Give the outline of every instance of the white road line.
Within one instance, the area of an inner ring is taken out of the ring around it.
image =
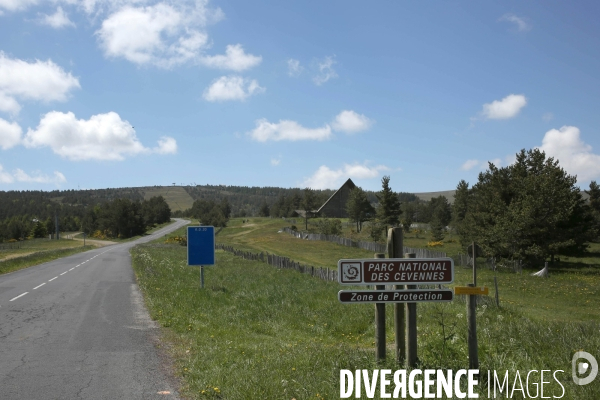
[[[28,292],[24,292],[26,293],[23,293],[18,296],[17,296],[10,300],[10,302],[11,302],[27,294],[28,294]]]
[[[46,284],[47,283],[43,283],[33,288],[33,290],[35,290],[40,287]]]
[[[53,278],[48,281],[49,282],[50,282],[58,278],[58,276],[57,276]]]
[[[72,267],[74,268],[69,269],[69,271],[71,271],[76,267]]]
[[[61,276],[67,273],[69,271],[66,271],[60,274]]]

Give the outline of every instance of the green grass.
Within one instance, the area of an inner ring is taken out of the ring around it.
[[[90,250],[95,248],[95,246],[88,246],[90,245],[83,246],[81,242],[73,241],[69,241],[77,243],[77,247],[58,248],[47,250],[43,250],[37,249],[34,253],[6,260],[0,262],[0,274],[3,274],[26,268],[37,265],[74,254]]]
[[[264,263],[243,260],[221,251],[217,251],[217,266],[205,268],[206,289],[199,289],[199,268],[186,266],[186,247],[155,242],[132,248],[133,266],[152,318],[168,329],[165,336],[176,362],[176,373],[183,379],[183,393],[187,398],[212,399],[339,399],[339,370],[346,369],[402,368],[393,363],[390,347],[387,361],[377,366],[374,361],[373,305],[342,305],[337,300],[338,283],[321,280],[289,270],[279,270]],[[488,369],[518,371],[524,376],[531,369],[565,370],[557,375],[566,389],[565,399],[600,399],[600,385],[575,386],[570,378],[572,354],[579,348],[600,355],[600,325],[597,320],[588,322],[550,321],[531,318],[511,304],[500,308],[487,304],[478,308],[479,355],[485,392],[486,373]],[[464,302],[459,300],[445,304],[424,303],[418,306],[419,358],[421,368],[450,368],[455,370],[468,367],[467,332]],[[244,237],[245,245],[278,250],[270,241],[261,241],[234,224],[230,233],[218,238]],[[282,245],[279,252],[298,251],[278,233]],[[387,342],[392,345],[391,309],[388,305]],[[560,393],[560,387],[551,382],[544,393]],[[590,298],[598,305],[598,296]],[[441,335],[443,325],[446,341]],[[464,276],[459,270],[457,279]]]
[[[187,192],[183,186],[166,186],[164,187],[146,187],[142,188],[144,195],[144,199],[148,200],[153,197],[158,196],[162,196],[169,206],[172,211],[183,211],[192,207],[194,200]]]
[[[53,240],[45,239],[32,239],[11,243],[0,243],[0,260],[28,255],[36,252],[54,250],[74,248],[80,247],[83,245],[79,241],[68,239]],[[17,246],[19,248],[9,248]]]
[[[524,270],[522,275],[507,271],[497,271],[501,305],[510,305],[530,318],[545,320],[595,321],[600,319],[600,259],[588,256],[564,258],[556,266],[551,268],[550,278],[546,279],[529,276],[534,270]],[[217,242],[231,245],[238,249],[256,252],[264,251],[288,257],[294,260],[311,265],[336,269],[338,260],[344,258],[372,258],[374,253],[364,250],[347,247],[328,242],[302,240],[285,233],[277,233],[280,228],[290,224],[281,219],[251,218],[252,219],[235,219],[217,235]],[[490,287],[490,295],[494,296],[494,272],[481,266],[478,270],[478,285]],[[465,285],[472,282],[472,273],[471,268],[455,267],[455,285]],[[413,232],[405,236],[405,246],[426,248],[428,239]],[[446,243],[443,248],[435,247],[435,250],[446,251],[450,255],[458,254],[460,247],[457,241]],[[600,253],[600,244],[590,244],[591,256]]]

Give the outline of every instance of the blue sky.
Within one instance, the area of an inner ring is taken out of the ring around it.
[[[473,184],[489,160],[500,166],[509,165],[518,150],[539,147],[577,177],[581,188],[600,178],[600,26],[597,22],[600,6],[598,2],[514,1],[493,2],[453,1],[278,1],[0,0],[0,190],[65,189],[184,184],[214,184],[260,186],[336,188],[349,177],[365,189],[379,190],[382,175],[391,175],[391,186],[395,191],[420,192],[454,189],[461,178]]]

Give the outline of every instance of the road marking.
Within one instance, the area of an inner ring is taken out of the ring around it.
[[[73,267],[74,268],[69,269],[69,271],[71,271],[75,268]]]
[[[67,273],[69,271],[66,271],[60,274],[61,276]]]
[[[17,296],[10,300],[10,302],[11,302],[27,294],[28,294],[28,292],[24,292],[26,293],[23,293],[18,296]]]
[[[58,278],[58,276],[57,276],[53,278],[48,281],[49,282],[54,280]]]
[[[33,290],[35,290],[40,287],[46,284],[47,283],[43,283],[33,288]]]

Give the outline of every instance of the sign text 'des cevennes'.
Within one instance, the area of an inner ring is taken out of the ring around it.
[[[451,258],[443,257],[444,258],[418,259],[343,259],[338,261],[338,275],[339,283],[343,285],[362,285],[385,284],[445,284],[453,282],[454,274],[454,263]]]

